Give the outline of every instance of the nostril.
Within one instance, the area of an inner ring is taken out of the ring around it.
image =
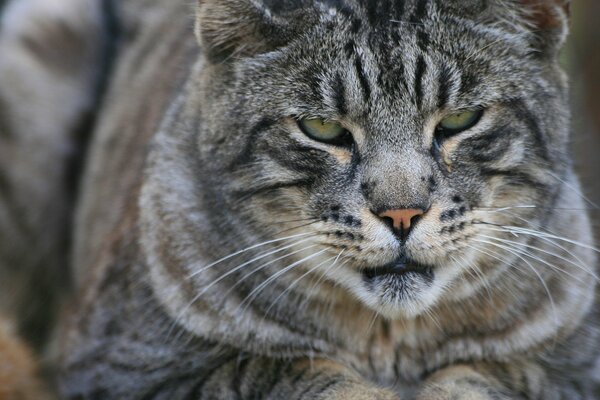
[[[391,229],[393,230],[395,229],[394,224],[394,219],[390,217],[381,217],[382,221]]]
[[[392,209],[378,214],[382,221],[391,228],[395,235],[399,237],[401,241],[406,241],[410,232],[416,223],[418,222],[425,212],[421,209],[416,208],[410,209],[401,208],[399,209]]]
[[[411,218],[410,219],[410,226],[413,226],[417,224],[423,216],[423,214],[419,214],[421,215],[416,215]]]

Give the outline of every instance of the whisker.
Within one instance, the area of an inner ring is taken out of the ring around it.
[[[575,254],[572,251],[550,239],[542,237],[536,237],[539,239],[555,247],[556,247],[565,252],[570,256],[571,256],[581,264],[579,265],[585,266],[585,263]],[[508,213],[527,224],[532,225],[529,221],[516,215],[512,213]],[[510,233],[515,237],[519,237],[519,235],[513,232],[506,230],[502,229],[502,231]],[[544,229],[542,232],[555,235],[555,233],[548,230],[549,229]],[[482,227],[489,228],[486,224],[482,224],[481,223]],[[494,226],[501,227],[501,224],[493,224]]]
[[[344,258],[347,260],[335,266],[335,264],[333,264],[327,268],[323,269],[323,270],[316,282],[305,292],[307,293],[312,293],[315,289],[325,277],[329,271],[330,272],[332,269],[334,273],[335,272],[344,267],[347,263],[350,258],[347,256]],[[299,309],[305,306],[309,299],[309,297],[305,296],[306,298],[304,302],[299,305]],[[334,285],[337,285],[337,282],[335,282]],[[336,262],[337,264],[337,259]]]
[[[479,266],[472,262],[468,262],[467,265],[468,266],[467,271],[473,278],[480,281],[483,287],[486,291],[488,295],[489,302],[491,303],[493,302],[492,298],[493,296],[491,292],[491,286]],[[466,244],[466,246],[478,251],[478,249],[473,246]],[[465,257],[461,257],[462,263],[466,263]]]
[[[190,279],[197,275],[218,264],[222,262],[249,251],[257,248],[265,246],[271,244],[283,241],[296,238],[315,234],[311,233],[306,232],[308,233],[303,233],[289,236],[283,238],[275,239],[264,242],[250,246],[244,249],[237,251],[219,259],[196,271],[189,275],[186,279]]]
[[[214,280],[193,297],[191,301],[182,309],[174,320],[167,336],[170,336],[170,333],[175,325],[179,322],[187,310],[203,296],[209,289],[229,276],[233,275],[236,272],[256,260],[251,260],[250,262],[246,262],[242,264],[231,270],[225,274]],[[275,262],[293,255],[302,251],[304,251],[317,246],[316,243],[312,245],[285,255],[270,261],[262,266],[261,269]],[[226,299],[228,294],[232,291],[231,287],[227,293],[222,297]],[[289,247],[297,245],[299,243],[295,243],[289,246]],[[234,287],[239,285],[240,281],[238,281]]]
[[[546,283],[538,271],[534,268],[532,264],[523,257],[520,255],[524,253],[516,251],[519,249],[515,249],[508,246],[499,245],[498,243],[489,242],[484,240],[475,239],[473,240],[477,241],[501,248],[502,248],[522,260],[535,274],[538,278],[547,294],[551,304],[551,307],[553,311],[554,323],[558,326],[558,315],[556,311],[555,303],[550,291]]]
[[[350,257],[351,256],[345,256],[343,257],[339,256],[343,259],[347,260],[343,262],[335,267],[338,261],[337,259],[335,264],[333,264],[329,267],[324,269],[317,280],[311,287],[308,292],[312,292],[321,282],[326,276],[328,272],[332,272],[330,271],[336,272],[344,266],[346,265]],[[342,252],[346,250],[344,249],[343,248]]]
[[[506,264],[506,260],[502,258],[500,253],[491,249],[484,249],[476,246],[466,245],[476,251],[489,256],[497,260],[502,264]],[[512,272],[507,275],[514,280],[520,281],[518,277],[516,277]],[[515,299],[517,299],[520,297],[516,293],[511,290],[510,292]],[[484,276],[484,280],[487,282],[487,286],[491,286],[488,281]],[[507,265],[510,267],[513,265],[509,264]],[[509,271],[510,273],[510,268]]]
[[[265,312],[263,319],[270,313],[270,311],[278,301],[296,286],[300,281],[325,264],[332,260],[334,260],[332,264],[326,268],[330,268],[337,263],[338,259],[345,250],[342,250],[338,255],[327,259],[322,262],[311,268],[306,272],[302,275],[294,280],[286,289],[273,300]]]
[[[495,238],[491,238],[500,241],[504,244],[502,244],[487,242],[490,244],[495,245],[500,248],[504,248],[506,250],[510,252],[509,248],[510,249],[517,251],[520,255],[528,257],[533,260],[537,261],[545,265],[558,272],[560,272],[581,283],[585,283],[581,278],[574,275],[569,272],[564,270],[557,266],[553,264],[551,264],[545,260],[529,252],[526,252],[526,249],[520,249],[516,248],[516,246],[505,243],[502,242],[501,239]]]
[[[518,205],[516,206],[492,207],[473,207],[473,210],[477,211],[486,212],[500,212],[508,210],[521,209],[538,209],[543,210],[566,211],[600,211],[600,209],[594,208],[579,208],[557,207],[549,207],[530,205]]]
[[[533,236],[550,238],[553,239],[558,240],[585,248],[593,251],[600,254],[600,249],[582,242],[566,238],[561,237],[556,235],[544,232],[521,227],[513,226],[509,226],[484,222],[479,221],[474,224],[490,225],[505,229],[510,231],[516,233],[528,234]]]
[[[240,304],[234,314],[238,312],[240,307],[245,304],[244,308],[242,310],[242,314],[243,314],[252,301],[256,298],[258,294],[272,282],[279,277],[285,273],[301,264],[306,261],[318,256],[325,252],[329,249],[324,249],[320,251],[295,262],[289,265],[275,274],[273,275],[260,285],[253,289],[250,293]]]
[[[600,207],[587,197],[575,186],[559,177],[559,176],[548,170],[548,174],[555,178],[557,180],[562,183],[570,189],[575,193],[582,199],[589,204],[595,209],[599,209]]]
[[[225,298],[236,288],[247,279],[251,276],[260,271],[280,260],[284,259],[301,252],[318,246],[318,244],[314,244],[292,252],[269,261],[266,263],[261,265],[242,277],[230,288],[228,290],[222,297]]]
[[[580,260],[581,264],[576,263],[572,260],[566,258],[558,254],[530,244],[527,244],[500,238],[484,235],[479,236],[500,241],[504,243],[511,244],[519,245],[535,250],[539,251],[543,253],[554,257],[571,264],[576,267],[595,278],[593,279],[600,280],[597,275],[587,268],[586,268],[584,263]],[[568,274],[570,277],[576,278],[575,276]],[[561,271],[567,273],[567,272],[561,269]]]
[[[226,292],[226,295],[221,297],[226,298],[229,293],[246,279],[250,276],[276,262],[301,252],[318,246],[317,244],[312,244],[312,245],[296,250],[292,252],[276,258],[267,262],[243,277],[235,283],[235,285]],[[237,272],[251,263],[252,262],[246,262],[229,271],[212,282],[207,286],[203,288],[201,292],[197,295],[195,299],[199,298],[199,296],[203,294],[213,286],[229,276],[230,276]],[[291,246],[298,245],[296,243]],[[257,260],[251,260],[253,262]]]
[[[293,228],[286,229],[278,232],[278,234],[284,233],[297,229],[313,225],[322,221],[319,220],[315,220],[312,222],[301,225],[292,227]]]

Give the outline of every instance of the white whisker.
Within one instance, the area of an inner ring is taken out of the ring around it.
[[[528,244],[518,242],[506,239],[497,238],[492,236],[484,235],[479,235],[482,237],[495,240],[500,241],[506,244],[510,244],[523,246],[527,248],[539,251],[543,253],[554,257],[566,262],[578,268],[593,277],[598,281],[599,279],[597,275],[587,268],[586,268],[584,264],[579,264],[556,253],[543,249],[539,247]],[[579,279],[579,278],[555,266],[555,268],[575,279]],[[543,262],[542,258],[537,261]],[[581,260],[578,261],[582,262]]]
[[[327,249],[324,249],[291,264],[279,271],[270,277],[261,284],[252,290],[249,294],[240,304],[234,314],[238,312],[240,307],[246,303],[246,304],[242,310],[243,314],[247,308],[260,291],[262,291],[266,286],[285,273],[301,264],[302,263],[315,257],[327,251]]]
[[[542,277],[532,264],[523,257],[522,256],[523,253],[513,248],[484,240],[474,239],[476,241],[488,244],[505,250],[514,255],[526,263],[526,264],[538,278],[547,294],[550,301],[554,319],[554,323],[558,326],[558,315],[556,311],[555,303],[550,291],[546,283]]]
[[[313,233],[303,233],[282,238],[271,240],[254,245],[238,251],[215,261],[203,267],[189,275],[186,279],[190,279],[199,274],[220,263],[241,254],[246,252],[266,245],[275,243],[291,239],[305,236],[310,235],[317,236]],[[270,253],[266,255],[273,254]]]
[[[300,281],[313,272],[323,265],[327,263],[332,260],[334,260],[332,264],[326,268],[328,269],[334,266],[337,262],[342,254],[346,250],[342,250],[338,255],[327,259],[320,263],[315,266],[296,279],[276,298],[273,301],[264,314],[267,315],[273,306],[284,296],[297,285]]]

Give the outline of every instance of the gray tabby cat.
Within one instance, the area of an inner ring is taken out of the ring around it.
[[[64,399],[482,399],[597,399],[600,376],[596,261],[589,221],[568,152],[569,122],[567,83],[556,59],[567,32],[568,5],[558,0],[320,0],[199,0],[195,12],[195,36],[185,0],[103,1],[104,26],[117,36],[100,35],[99,43],[115,43],[112,67],[92,78],[110,82],[97,113],[74,223],[73,266],[79,293],[61,324],[59,388]],[[45,35],[29,51],[52,45],[52,35]],[[85,59],[79,68],[93,70],[94,61]],[[98,7],[99,0],[88,0],[89,7]],[[81,97],[89,90],[80,83]],[[77,14],[64,19],[74,24]]]

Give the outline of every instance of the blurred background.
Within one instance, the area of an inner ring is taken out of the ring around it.
[[[570,73],[572,90],[573,132],[572,140],[575,159],[575,164],[583,182],[584,193],[595,205],[600,205],[600,0],[573,0],[573,10],[572,33],[567,46],[563,54],[565,64]],[[594,209],[591,214],[596,231],[596,237],[600,239],[600,209]]]

